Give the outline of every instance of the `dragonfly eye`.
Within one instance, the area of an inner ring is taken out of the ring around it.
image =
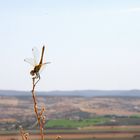
[[[33,76],[35,75],[34,70],[31,70],[30,74]]]

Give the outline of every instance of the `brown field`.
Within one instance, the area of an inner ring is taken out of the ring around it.
[[[90,130],[88,131],[93,130],[100,130],[98,131],[104,130],[109,131],[107,130],[111,131],[116,130],[122,130],[120,131],[125,130],[131,130],[131,131],[135,130],[133,131],[140,130],[140,125],[131,125],[129,126],[123,125],[121,126],[94,126],[84,127],[80,129],[83,130]]]
[[[140,108],[140,98],[136,98],[132,97],[131,98],[111,97],[93,97],[89,98],[79,97],[40,97],[42,96],[38,97],[39,103],[47,108],[47,116],[50,118],[55,118],[62,117],[66,115],[66,112],[71,112],[76,110],[78,111],[90,113],[92,115],[105,115],[109,114],[118,115],[123,115],[127,116],[135,114],[139,114]],[[0,111],[3,112],[0,116],[2,118],[9,118],[9,116],[13,116],[15,120],[14,115],[16,116],[18,112],[18,117],[27,116],[32,116],[34,115],[32,98],[30,97],[8,97],[0,96]]]
[[[140,115],[140,98],[124,98],[118,97],[116,98],[112,97],[106,98],[108,97],[96,97],[92,98],[76,97],[38,97],[39,102],[41,102],[43,106],[47,107],[46,115],[48,120],[51,119],[67,118],[70,119],[79,119],[84,118],[82,114],[86,114],[85,118],[103,115],[116,115],[123,116],[136,115]],[[58,133],[54,132],[52,133],[50,132],[45,135],[45,139],[49,140],[50,139],[54,140],[56,136],[60,135],[64,140],[69,139],[82,139],[89,140],[87,139],[108,140],[114,140],[112,139],[121,140],[140,140],[140,125],[137,124],[140,122],[139,118],[135,119],[127,118],[119,118],[115,117],[116,125],[108,126],[91,126],[85,127],[75,131],[70,132],[64,131],[58,131]],[[0,97],[0,111],[2,112],[0,115],[0,132],[3,131],[0,135],[0,140],[22,140],[18,132],[16,133],[11,133],[12,130],[16,131],[19,124],[24,126],[24,128],[34,130],[34,128],[30,128],[30,125],[34,123],[36,120],[33,110],[33,105],[31,97],[27,98],[28,97]],[[31,140],[39,140],[41,137],[37,134],[33,134],[29,136]],[[127,122],[129,122],[132,121],[132,124],[127,125]],[[9,131],[10,133],[4,133],[4,131]],[[110,119],[114,122],[114,117]],[[110,124],[105,124],[108,125]]]
[[[122,138],[134,138],[136,135],[139,136],[140,139],[140,132],[133,133],[129,133],[127,132],[125,133],[89,133],[83,134],[85,133],[80,133],[72,134],[74,133],[69,134],[65,133],[57,134],[49,134],[45,135],[45,139],[54,139],[58,136],[60,136],[64,139],[85,139],[98,138],[96,139],[103,138],[119,138],[117,139]],[[1,135],[0,138],[0,140],[21,140],[21,136],[19,135]],[[35,134],[34,135],[30,135],[30,139],[35,140],[40,139],[40,135],[36,134],[38,135]]]
[[[126,139],[133,140],[140,140],[140,126],[113,126],[113,128],[112,130],[112,126],[97,126],[93,127],[88,127],[74,132],[58,132],[60,133],[54,132],[49,132],[49,133],[45,135],[45,139],[52,139],[54,140],[57,136],[61,136],[63,140],[64,139],[83,139],[87,140],[88,139],[107,140],[107,139],[112,140],[114,139],[119,140],[124,140],[122,139],[128,140]],[[0,140],[22,140],[20,135],[18,133],[16,134],[8,134],[4,133],[0,135]],[[33,140],[38,140],[40,139],[40,135],[38,134],[30,134],[30,139]]]

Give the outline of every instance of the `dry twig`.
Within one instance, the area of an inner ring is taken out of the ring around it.
[[[35,88],[38,82],[38,79],[37,82],[35,77],[33,77],[32,80],[33,80],[32,91],[32,96],[34,104],[34,110],[38,123],[38,124],[40,128],[41,140],[44,140],[44,127],[43,129],[45,121],[44,119],[45,117],[43,114],[45,110],[44,106],[39,113],[37,103],[35,92]]]

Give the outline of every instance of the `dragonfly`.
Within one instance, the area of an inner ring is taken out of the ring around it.
[[[33,58],[28,58],[24,59],[24,61],[32,65],[33,67],[33,68],[30,72],[31,76],[34,78],[39,79],[38,82],[40,79],[40,73],[44,66],[46,66],[46,64],[50,64],[50,62],[45,62],[44,64],[43,59],[45,48],[45,46],[43,46],[42,49],[40,60],[39,62],[37,58],[38,56],[38,51],[36,47],[33,48],[32,51],[34,58],[32,59]]]

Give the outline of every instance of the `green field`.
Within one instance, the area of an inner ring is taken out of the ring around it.
[[[45,124],[45,128],[74,128],[83,127],[96,125],[103,124],[109,121],[109,118],[102,117],[98,117],[96,118],[89,119],[77,120],[73,120],[63,119],[51,120],[47,121],[46,126]]]

